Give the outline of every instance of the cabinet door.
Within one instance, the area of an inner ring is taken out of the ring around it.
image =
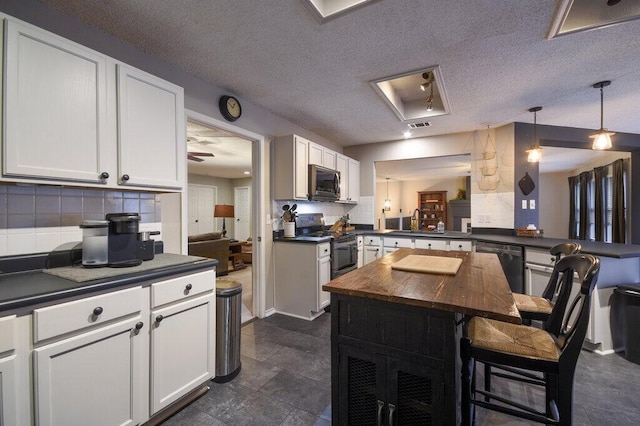
[[[323,147],[315,143],[311,142],[308,149],[308,164],[313,164],[323,166],[324,156],[323,151]]]
[[[336,168],[336,160],[337,154],[336,152],[326,148],[323,148],[323,161],[322,165],[325,167],[335,170]]]
[[[349,173],[348,164],[349,158],[341,154],[337,154],[336,161],[336,169],[340,174],[340,195],[339,202],[347,202],[349,195]]]
[[[136,69],[118,64],[118,75],[118,182],[125,185],[163,187],[180,189],[184,185],[186,161],[186,140],[185,133],[183,88]]]
[[[304,139],[296,136],[294,139],[294,180],[295,184],[294,189],[294,199],[308,199],[308,166],[309,162],[308,155],[309,147],[311,143]]]
[[[359,161],[349,158],[348,161],[348,202],[357,204],[359,200],[359,183],[360,185],[359,178],[360,165]]]
[[[214,352],[215,318],[213,295],[209,294],[198,298],[175,304],[153,311],[151,315],[151,392],[150,399],[152,415],[175,401],[214,376]]]
[[[318,307],[318,311],[326,306],[330,304],[330,293],[322,290],[322,285],[328,283],[331,279],[331,259],[328,255],[327,257],[319,258],[318,261]]]
[[[3,175],[8,176],[93,182],[101,182],[101,172],[115,173],[115,159],[114,140],[110,141],[108,127],[116,125],[107,121],[107,58],[90,50],[37,28],[6,20],[5,128],[3,150]]]
[[[387,410],[386,417],[389,424],[414,424],[437,425],[454,423],[453,418],[447,421],[443,418],[444,396],[444,379],[442,365],[438,364],[431,367],[428,359],[415,357],[410,361],[389,357],[387,364]]]
[[[86,333],[34,349],[34,387],[37,425],[132,425],[140,422],[142,413],[138,413],[144,377],[142,373],[143,357],[140,340],[142,331],[138,331],[135,326],[140,320],[139,316],[129,320],[102,327]]]
[[[0,358],[0,425],[13,425],[17,424],[17,412],[16,387],[15,376],[16,378],[15,364],[16,354]]]
[[[365,265],[374,261],[380,258],[381,256],[381,252],[380,247],[376,247],[366,246],[364,248],[364,263]]]
[[[333,423],[343,425],[381,425],[386,424],[384,420],[386,407],[386,357],[377,354],[371,350],[364,350],[346,345],[341,345],[338,350],[339,356],[339,379],[338,390],[339,396],[338,407],[334,406]]]

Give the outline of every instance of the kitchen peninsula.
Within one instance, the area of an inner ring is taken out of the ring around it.
[[[462,329],[461,321],[464,316],[475,315],[517,323],[521,321],[508,284],[497,257],[493,254],[469,252],[413,249],[400,249],[376,261],[326,284],[322,289],[331,293],[332,397],[332,423],[338,425],[354,423],[373,424],[383,417],[394,423],[401,424],[409,418],[427,424],[456,424],[459,414],[459,367],[458,342]],[[455,275],[409,272],[392,269],[392,265],[410,255],[438,256],[462,258],[462,263]]]

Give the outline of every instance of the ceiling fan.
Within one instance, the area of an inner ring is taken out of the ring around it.
[[[215,157],[215,155],[211,153],[205,152],[187,152],[187,159],[193,161],[199,162],[203,162],[205,160],[203,159],[198,157]]]
[[[198,157],[215,157],[214,153],[207,152],[203,152],[187,151],[187,159],[193,161],[199,162],[203,162],[205,160]],[[190,145],[194,144],[206,145],[211,144],[207,141],[201,141],[194,137],[187,137],[187,144]]]

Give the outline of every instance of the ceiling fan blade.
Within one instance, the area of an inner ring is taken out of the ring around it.
[[[199,162],[203,162],[204,160],[198,157],[194,156],[190,154],[188,154],[187,157],[188,160]]]
[[[212,157],[216,156],[212,153],[206,152],[195,152],[189,151],[188,154],[189,155],[201,157]]]

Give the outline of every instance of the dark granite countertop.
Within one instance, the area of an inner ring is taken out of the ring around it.
[[[38,270],[0,274],[0,316],[14,313],[23,314],[28,313],[33,307],[56,302],[60,300],[93,293],[136,285],[142,282],[178,274],[210,269],[218,264],[218,260],[191,256],[184,256],[172,254],[157,254],[154,260],[147,261],[137,267],[111,269],[113,276],[106,276],[109,268],[95,269],[97,278],[82,282],[78,282]]]

